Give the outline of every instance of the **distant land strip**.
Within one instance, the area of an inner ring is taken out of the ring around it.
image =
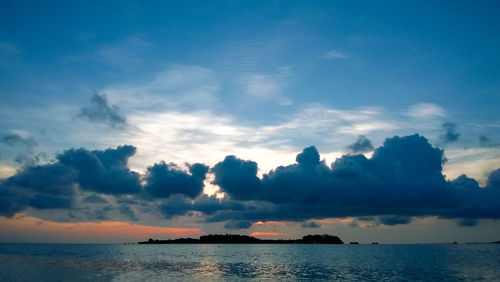
[[[163,240],[153,239],[148,239],[147,241],[139,242],[137,244],[342,244],[344,243],[338,236],[323,234],[325,235],[307,235],[300,239],[278,239],[274,240],[270,239],[261,239],[250,236],[244,235],[225,234],[225,235],[212,234],[202,236],[198,239],[190,238],[184,238]]]

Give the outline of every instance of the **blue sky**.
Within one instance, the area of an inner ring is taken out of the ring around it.
[[[362,135],[373,145],[363,153],[368,157],[390,137],[420,134],[434,147],[444,149],[443,175],[448,182],[463,174],[475,179],[481,187],[487,187],[490,173],[500,167],[500,117],[497,110],[500,103],[500,26],[498,19],[500,5],[494,1],[467,1],[439,2],[427,1],[383,2],[363,1],[352,3],[345,1],[206,1],[158,2],[107,1],[57,2],[4,1],[0,5],[0,133],[0,178],[7,179],[32,167],[52,164],[68,149],[102,150],[128,144],[136,148],[135,154],[128,159],[128,167],[144,180],[150,166],[161,161],[177,163],[179,170],[189,170],[189,164],[202,163],[211,168],[228,155],[257,162],[260,179],[273,168],[294,164],[296,157],[304,148],[314,145],[328,166],[342,155],[355,153],[348,148]],[[83,204],[80,200],[94,192],[109,201],[110,211],[104,218],[157,226],[201,227],[204,232],[226,232],[223,221],[216,227],[207,222],[207,213],[174,217],[158,215],[162,211],[149,212],[132,205],[127,208],[136,214],[132,218],[117,197],[96,188],[81,192],[83,186],[76,188],[75,204],[68,208],[38,208],[31,206],[18,211],[27,216],[60,222],[95,221],[96,217],[86,215],[81,211],[101,208]],[[493,239],[492,233],[480,231],[498,227],[497,216],[488,216],[473,227],[456,227],[440,213],[427,215],[411,214],[413,221],[388,228],[380,219],[370,228],[354,228],[357,214],[344,214],[336,219],[325,215],[305,219],[336,223],[321,225],[324,232],[347,234],[358,239],[369,238],[372,231],[412,233],[421,220],[435,222],[421,229],[429,232],[446,222],[443,234],[455,229],[463,240]],[[294,218],[283,218],[282,222],[293,222],[286,226],[277,224],[273,230],[290,236],[310,232]],[[203,185],[206,192],[222,189],[212,182],[215,176],[210,169]],[[265,227],[254,218],[251,227],[236,231],[246,233]],[[166,204],[150,200],[156,208]],[[0,238],[8,241],[10,233],[4,233]],[[443,235],[436,240],[451,239]]]

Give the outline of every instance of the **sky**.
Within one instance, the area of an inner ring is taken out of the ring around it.
[[[0,10],[0,242],[70,242],[111,243],[196,236],[215,233],[253,234],[260,238],[299,238],[307,234],[334,234],[346,241],[397,243],[473,242],[500,240],[500,64],[500,4],[496,1],[206,1],[1,1]]]

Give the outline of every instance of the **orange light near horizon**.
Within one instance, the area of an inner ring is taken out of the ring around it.
[[[322,224],[348,224],[354,221],[356,219],[352,217],[348,217],[346,218],[331,218],[319,219],[313,220],[316,222]]]
[[[114,221],[90,222],[64,223],[49,221],[33,217],[25,216],[17,216],[13,218],[0,217],[0,234],[3,237],[9,237],[5,235],[20,234],[18,235],[27,240],[42,238],[49,238],[48,241],[79,242],[120,242],[124,240],[144,240],[150,238],[195,236],[204,235],[200,228],[190,228],[162,227],[133,224],[128,222]],[[50,238],[58,238],[52,241]]]
[[[283,233],[267,232],[254,232],[250,234],[252,235],[250,236],[281,236],[285,234]]]
[[[290,224],[292,222],[282,221],[268,221],[262,222],[264,221],[259,221],[255,223],[255,224],[259,226],[264,225],[269,225],[282,226],[286,226]]]

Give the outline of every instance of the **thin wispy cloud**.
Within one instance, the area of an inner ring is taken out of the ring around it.
[[[210,69],[198,66],[188,65],[173,65],[165,70],[157,73],[149,80],[118,85],[114,85],[101,90],[105,94],[129,108],[137,110],[142,110],[163,111],[168,108],[188,107],[192,109],[206,108],[212,106],[217,100],[216,94],[220,87],[220,84],[216,74]]]
[[[240,41],[232,42],[222,50],[224,55],[221,61],[223,74],[229,76],[238,75],[257,72],[259,69],[259,62],[262,61],[266,52],[273,44],[266,42],[251,40],[242,40]]]
[[[383,110],[366,108],[354,110],[345,110],[316,105],[309,105],[299,109],[294,113],[280,121],[271,122],[267,125],[243,125],[234,117],[225,113],[203,110],[182,111],[173,109],[166,111],[157,111],[139,110],[127,112],[127,121],[140,130],[131,130],[123,132],[99,134],[102,144],[117,144],[116,139],[128,144],[135,144],[139,149],[137,155],[131,159],[131,164],[135,170],[145,170],[144,164],[158,161],[160,156],[179,163],[189,162],[192,158],[211,164],[230,152],[259,161],[264,172],[278,164],[279,159],[293,160],[297,142],[303,142],[321,144],[328,144],[331,149],[333,143],[340,148],[345,148],[348,144],[340,136],[356,136],[362,134],[376,133],[380,134],[395,131],[400,125],[398,121],[388,118]]]
[[[415,118],[420,118],[424,119],[427,118],[444,117],[446,116],[446,112],[443,108],[438,105],[430,103],[420,103],[409,107],[409,108],[406,113],[409,116]]]
[[[23,167],[33,166],[44,162],[48,160],[48,158],[45,152],[41,151],[38,144],[35,140],[30,134],[23,130],[11,130],[10,132],[6,133],[0,135],[0,145],[9,147],[9,155],[15,155],[14,162]]]
[[[37,144],[33,138],[31,137],[26,133],[22,131],[14,131],[0,135],[0,143],[2,143],[11,146],[21,145],[26,146],[31,149],[35,146],[37,145]]]
[[[267,127],[267,130],[271,130],[285,132],[289,135],[294,131],[299,130],[303,136],[308,136],[312,138],[333,138],[339,134],[356,135],[365,134],[376,131],[390,131],[399,128],[399,122],[384,116],[384,112],[376,108],[366,108],[351,110],[347,110],[332,108],[316,104],[311,104],[300,109],[295,113],[285,122],[279,125]]]
[[[340,51],[336,50],[330,50],[323,55],[318,57],[318,58],[328,60],[342,59],[346,59],[350,57],[346,54]]]
[[[500,143],[496,142],[493,140],[492,140],[486,136],[482,135],[480,135],[478,139],[479,139],[479,143],[480,147],[500,147]]]
[[[246,74],[241,76],[240,81],[244,89],[245,93],[251,96],[262,99],[266,100],[270,100],[275,102],[281,105],[291,105],[292,101],[283,94],[284,91],[285,81],[290,74],[290,67],[284,67],[278,69],[276,73],[272,74],[260,74],[256,73],[252,74]]]
[[[104,61],[108,63],[125,67],[142,62],[143,61],[142,56],[153,47],[153,44],[138,37],[132,36],[133,37],[128,37],[120,41],[114,42],[102,47],[101,49],[97,51],[98,56]]]

